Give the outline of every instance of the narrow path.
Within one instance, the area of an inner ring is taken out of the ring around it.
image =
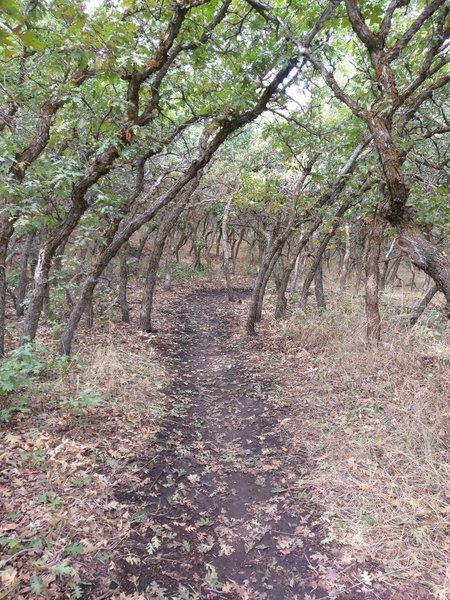
[[[168,391],[173,401],[171,414],[158,438],[158,453],[143,485],[125,499],[130,502],[133,494],[146,501],[149,509],[133,536],[133,554],[139,558],[139,564],[123,563],[124,575],[130,581],[129,592],[137,589],[152,598],[265,598],[273,600],[325,598],[314,581],[313,565],[318,543],[314,531],[314,514],[305,496],[295,485],[302,468],[302,464],[291,464],[276,431],[277,410],[269,403],[268,392],[273,383],[249,358],[243,340],[236,336],[238,325],[232,306],[227,303],[225,293],[215,289],[192,293],[183,305],[171,310],[168,316],[171,323],[169,332],[160,331],[156,343],[175,377]]]

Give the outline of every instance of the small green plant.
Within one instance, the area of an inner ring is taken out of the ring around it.
[[[347,422],[351,422],[362,419],[366,416],[367,417],[371,417],[377,414],[379,414],[381,409],[379,405],[375,404],[371,406],[364,407],[362,406],[358,406],[353,408],[348,412],[346,413],[345,417]]]
[[[172,271],[172,275],[175,280],[180,281],[189,282],[203,279],[208,276],[208,268],[203,265],[197,268],[182,264],[174,264]],[[166,274],[162,269],[160,274],[162,277]]]
[[[4,405],[0,409],[0,422],[9,421],[15,413],[26,413],[30,412],[28,405],[30,401],[28,398],[20,397],[15,399],[14,403],[9,401],[13,395],[22,390],[30,388],[35,381],[37,376],[46,368],[47,363],[30,344],[25,344],[12,352],[10,357],[4,359],[0,364],[0,403]]]
[[[3,360],[0,364],[0,396],[6,396],[11,393],[15,392],[24,387],[29,387],[36,377],[46,366],[45,361],[40,358],[31,344],[25,344],[12,352],[10,357]]]
[[[85,415],[87,410],[91,408],[97,407],[101,402],[101,395],[97,392],[90,390],[85,390],[76,396],[76,397],[65,400],[62,404],[68,406],[71,410],[74,416],[81,417]]]

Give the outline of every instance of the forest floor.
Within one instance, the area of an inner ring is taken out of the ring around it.
[[[190,293],[185,302],[165,312],[171,323],[170,330],[157,334],[156,345],[167,361],[167,369],[176,375],[166,392],[173,398],[171,414],[162,424],[157,440],[161,450],[147,476],[151,486],[142,488],[138,494],[125,491],[117,496],[120,502],[147,502],[149,518],[128,542],[129,552],[139,558],[138,565],[124,565],[124,573],[130,580],[129,591],[144,590],[152,596],[171,597],[181,590],[200,593],[202,598],[219,598],[228,593],[241,598],[324,598],[326,589],[327,569],[322,569],[324,558],[317,517],[304,486],[298,483],[307,470],[302,454],[289,455],[277,431],[277,424],[286,409],[267,400],[267,394],[276,382],[275,375],[262,368],[252,351],[246,351],[239,336],[239,324],[223,290],[205,290]],[[241,298],[249,293],[237,292]]]
[[[277,600],[421,600],[447,596],[442,585],[445,567],[445,478],[434,455],[435,468],[424,460],[425,477],[417,465],[408,465],[407,438],[402,436],[398,457],[387,441],[406,419],[414,418],[414,436],[424,435],[417,425],[432,422],[426,399],[418,392],[436,393],[433,408],[438,441],[447,444],[438,407],[444,418],[448,362],[435,358],[428,339],[426,356],[419,355],[428,368],[414,389],[403,380],[419,367],[411,353],[397,364],[389,353],[384,357],[359,351],[354,337],[350,365],[336,349],[336,324],[329,321],[281,325],[266,319],[257,338],[248,339],[242,330],[249,299],[248,290],[238,290],[237,302],[229,303],[223,290],[207,283],[194,289],[188,285],[158,299],[157,332],[144,335],[131,326],[117,324],[97,329],[80,354],[87,368],[72,363],[63,374],[40,390],[38,408],[13,420],[5,431],[1,460],[2,520],[0,542],[6,552],[0,565],[2,587],[0,598],[114,598],[119,600],[239,598]],[[411,415],[402,393],[421,403],[423,415]],[[89,390],[101,391],[102,403],[89,407]],[[420,440],[415,439],[414,462],[421,458]],[[431,586],[441,590],[440,596],[430,594]],[[403,472],[393,476],[392,465]]]
[[[121,579],[128,578],[127,592],[144,592],[153,598],[265,598],[274,600],[359,599],[409,599],[432,598],[419,583],[398,581],[356,546],[353,552],[336,552],[334,522],[322,510],[319,497],[308,483],[312,478],[311,469],[327,459],[323,452],[312,458],[308,442],[308,419],[298,420],[299,411],[323,423],[328,416],[319,403],[315,406],[303,393],[304,406],[298,406],[298,389],[291,395],[294,386],[303,385],[317,371],[310,354],[306,365],[296,357],[283,361],[283,339],[267,330],[259,339],[250,340],[243,335],[241,326],[245,318],[249,291],[238,290],[238,303],[230,304],[223,289],[207,288],[191,292],[162,311],[161,330],[157,332],[154,342],[167,372],[175,374],[165,391],[172,399],[171,415],[163,421],[157,439],[159,450],[146,477],[151,487],[151,498],[147,484],[136,494],[125,491],[117,497],[120,502],[147,503],[148,518],[130,539],[127,548],[134,560],[123,561]],[[293,418],[299,430],[294,432],[287,429]]]

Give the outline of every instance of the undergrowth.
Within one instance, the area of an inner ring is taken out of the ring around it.
[[[315,499],[323,506],[323,520],[328,530],[327,541],[340,543],[342,561],[376,561],[390,579],[417,581],[427,584],[440,600],[450,598],[450,570],[448,566],[450,513],[450,412],[448,403],[450,386],[450,329],[438,312],[431,310],[418,326],[409,330],[389,316],[389,304],[384,304],[382,341],[378,347],[368,347],[365,342],[363,304],[360,298],[342,294],[334,298],[331,309],[322,314],[310,309],[307,315],[297,311],[285,325],[286,351],[292,362],[286,393],[294,398],[292,415],[284,422],[285,433],[295,447],[308,447],[308,453],[315,466],[308,481],[302,482],[315,490]]]
[[[0,598],[61,597],[82,598],[93,583],[99,589],[109,589],[117,560],[121,558],[121,542],[128,538],[135,516],[115,498],[116,490],[134,485],[139,472],[148,458],[149,441],[153,440],[164,412],[161,389],[166,377],[145,337],[139,337],[124,327],[117,326],[109,333],[103,333],[89,346],[82,349],[78,357],[70,360],[52,358],[51,354],[24,346],[1,364],[2,415],[7,422],[0,426],[2,436],[0,494]]]

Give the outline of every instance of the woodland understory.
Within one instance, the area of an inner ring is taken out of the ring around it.
[[[324,0],[319,2],[239,0],[0,0],[0,598],[177,599],[405,600],[450,599],[450,406],[449,4],[444,0]]]

